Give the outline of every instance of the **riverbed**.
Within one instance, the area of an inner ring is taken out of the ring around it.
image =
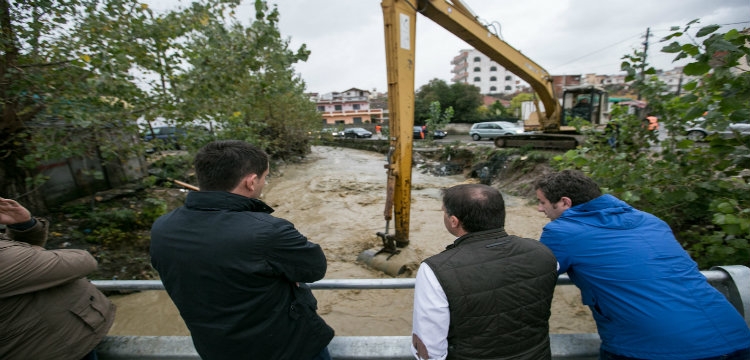
[[[384,154],[336,147],[315,146],[303,162],[283,166],[273,170],[261,198],[275,209],[274,215],[290,220],[300,232],[323,248],[328,262],[327,279],[366,278],[387,278],[391,277],[355,261],[363,250],[382,247],[381,240],[374,234],[385,231],[386,223],[383,217],[386,179]],[[411,335],[412,289],[396,290],[314,290],[319,303],[319,312],[340,336],[382,336]],[[410,231],[410,245],[399,254],[407,259],[408,271],[401,277],[414,277],[420,261],[441,251],[453,241],[453,236],[446,231],[443,224],[440,197],[440,189],[468,181],[463,175],[437,177],[414,169],[412,176]],[[110,335],[190,335],[173,304],[164,291],[145,291],[138,293],[110,297],[119,309]],[[582,305],[579,290],[572,286],[557,286],[549,325],[552,333],[594,333],[596,328],[588,308]],[[542,213],[537,212],[532,200],[504,194],[507,209],[506,230],[511,234],[537,239],[548,220]]]

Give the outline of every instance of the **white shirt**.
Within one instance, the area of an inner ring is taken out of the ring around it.
[[[447,298],[433,271],[426,263],[421,263],[416,276],[414,298],[413,323],[413,333],[420,338],[426,347],[430,360],[444,360],[447,356],[448,343],[447,338],[450,321],[450,312]],[[412,344],[411,349],[414,356],[418,359],[416,348]]]

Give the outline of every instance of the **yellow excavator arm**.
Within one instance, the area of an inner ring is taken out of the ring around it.
[[[408,246],[409,240],[415,87],[415,41],[417,12],[433,21],[527,82],[533,88],[544,107],[544,113],[537,112],[536,117],[542,129],[552,132],[559,130],[562,109],[555,95],[551,76],[540,66],[502,40],[477,20],[476,16],[460,0],[381,0],[384,20],[389,110],[390,142],[387,169],[387,190],[385,210],[386,231],[376,233],[383,241],[383,249],[376,251],[369,250],[362,253],[359,259],[392,275],[399,275],[405,269],[396,261],[387,261],[400,252],[397,248]],[[393,234],[388,233],[392,218],[395,224]]]
[[[391,214],[395,215],[395,233],[392,238],[400,248],[408,244],[411,181],[413,126],[414,122],[415,52],[416,16],[420,13],[466,42],[531,85],[544,105],[545,113],[539,119],[543,128],[552,129],[559,127],[560,106],[554,93],[551,76],[540,66],[502,40],[480,23],[467,7],[459,0],[383,0],[381,4],[384,18],[386,57],[388,79],[390,142],[391,150],[387,167],[388,175],[388,193],[385,212],[386,222],[391,220]]]

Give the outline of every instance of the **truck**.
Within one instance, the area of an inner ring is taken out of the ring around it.
[[[494,139],[497,147],[531,145],[538,148],[574,148],[577,144],[577,138],[565,134],[571,134],[576,130],[571,124],[575,118],[581,118],[599,126],[607,122],[607,92],[595,86],[585,86],[566,89],[562,97],[562,103],[558,101],[550,74],[540,66],[504,41],[488,27],[482,24],[461,0],[382,0],[381,5],[383,11],[390,120],[389,150],[385,167],[387,175],[386,198],[384,216],[386,222],[385,231],[375,234],[382,240],[383,246],[380,250],[369,249],[360,254],[359,260],[391,275],[399,275],[405,271],[406,264],[398,260],[401,249],[409,245],[411,182],[415,93],[415,41],[417,12],[433,21],[527,82],[536,93],[535,102],[536,111],[528,122],[536,130],[532,133],[504,136]],[[394,221],[394,233],[390,233],[390,220]]]

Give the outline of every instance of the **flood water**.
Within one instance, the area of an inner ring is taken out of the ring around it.
[[[390,276],[357,263],[356,258],[364,250],[381,247],[381,240],[374,234],[385,231],[384,211],[386,176],[384,154],[343,148],[316,146],[303,163],[288,165],[273,171],[268,185],[264,188],[263,200],[276,210],[273,215],[290,220],[310,241],[321,244],[329,264],[325,279],[365,278],[389,278]],[[319,312],[340,336],[381,336],[410,335],[413,289],[397,290],[316,290],[315,295],[319,303]],[[410,224],[410,244],[400,255],[411,270],[415,270],[423,259],[441,251],[453,241],[453,236],[446,231],[443,224],[440,197],[440,189],[467,181],[462,175],[439,177],[423,173],[414,168],[412,179],[412,194]],[[119,309],[110,335],[190,335],[165,291],[145,291],[138,293],[111,297]],[[589,311],[581,305],[580,294],[574,286],[559,286],[556,291],[550,323],[552,333],[584,333],[597,332]],[[511,234],[538,239],[547,220],[529,200],[505,195],[507,211],[506,230]],[[403,275],[412,278],[416,271]]]

